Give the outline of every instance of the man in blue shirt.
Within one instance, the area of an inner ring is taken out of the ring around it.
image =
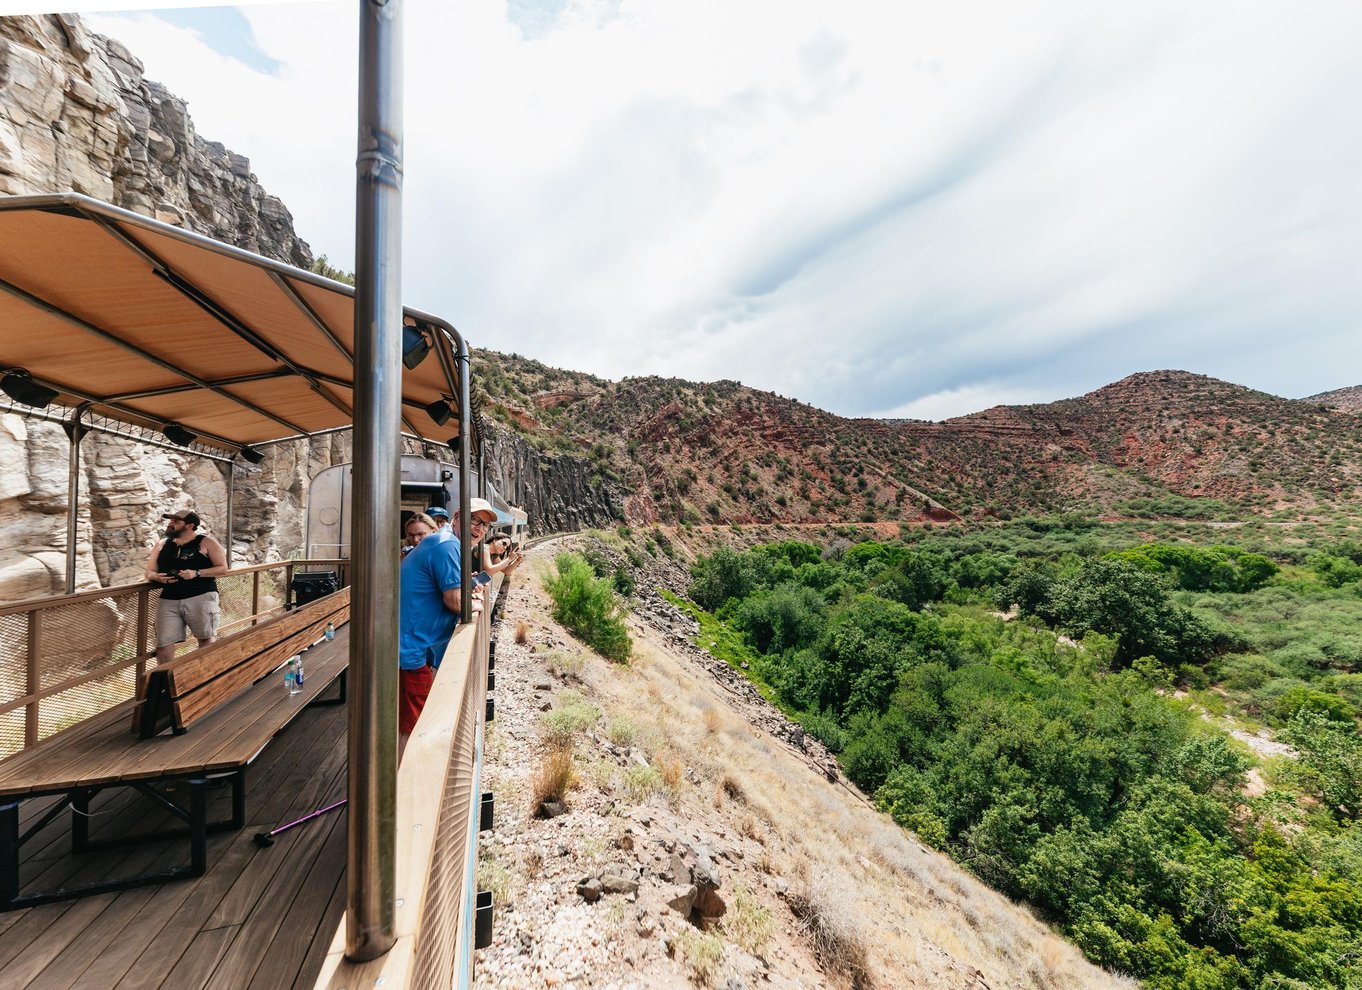
[[[399,657],[400,661],[399,738],[401,748],[415,726],[442,658],[457,625],[462,605],[461,544],[457,521],[449,529],[443,528],[427,536],[402,560],[400,571]],[[472,497],[470,504],[472,539],[475,543],[482,539],[496,519],[496,512],[486,500]],[[474,611],[481,610],[481,594],[478,590],[472,604]]]

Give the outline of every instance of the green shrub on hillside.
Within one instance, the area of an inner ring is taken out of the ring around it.
[[[596,577],[586,560],[574,553],[561,553],[555,559],[556,573],[545,578],[544,586],[554,601],[553,617],[603,656],[618,662],[627,662],[632,652],[632,644],[624,619],[625,609],[616,597],[609,581]]]

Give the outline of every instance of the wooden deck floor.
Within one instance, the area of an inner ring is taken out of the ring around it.
[[[310,707],[272,741],[247,772],[246,827],[209,836],[206,876],[0,914],[0,983],[6,988],[149,988],[255,990],[312,986],[343,913],[345,897],[346,819],[343,807],[280,835],[271,848],[259,848],[252,837],[343,798],[346,786],[346,706]],[[21,876],[26,889],[47,889],[139,872],[162,861],[166,868],[188,860],[188,841],[146,843],[72,856],[69,811],[24,846]],[[144,830],[169,817],[137,792],[120,789],[102,794],[92,805],[91,840]],[[210,820],[228,816],[231,788],[223,786],[209,804]],[[27,802],[22,829],[41,816],[45,801]]]

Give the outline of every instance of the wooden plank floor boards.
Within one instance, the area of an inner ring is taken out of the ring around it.
[[[247,771],[247,825],[240,831],[209,835],[207,875],[201,877],[0,914],[0,982],[7,988],[31,987],[37,990],[260,988],[311,987],[344,910],[345,809],[339,809],[280,835],[272,848],[257,847],[252,837],[342,798],[346,783],[345,706],[309,708],[269,745]],[[163,862],[168,866],[188,859],[188,839],[110,848],[75,856],[70,853],[70,814],[68,810],[23,848],[24,885],[44,888],[123,875]],[[121,788],[100,794],[92,803],[91,839],[171,825],[173,817],[135,792]],[[230,805],[230,786],[210,789],[210,820],[225,817]],[[37,821],[47,801],[34,801],[23,810],[24,828]],[[175,784],[174,798],[182,798],[188,784]]]

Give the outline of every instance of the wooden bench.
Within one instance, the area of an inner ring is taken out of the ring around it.
[[[172,661],[148,677],[142,696],[86,720],[0,763],[0,911],[204,874],[207,863],[207,833],[245,826],[245,771],[271,740],[336,680],[340,680],[342,701],[349,653],[348,588],[340,592]],[[73,853],[114,845],[187,836],[190,841],[190,863],[169,870],[24,895],[19,872],[19,848],[70,807]],[[186,827],[92,842],[89,836],[90,800],[101,791],[116,787],[134,788],[184,823]],[[276,671],[283,662],[306,648],[303,691],[290,695]],[[231,784],[231,816],[219,821],[207,821],[208,788],[219,783]],[[61,798],[21,834],[18,820],[23,801],[55,795]],[[169,781],[188,783],[186,804],[172,800],[159,785]],[[327,621],[337,626],[334,641],[322,638]]]
[[[320,640],[328,623],[338,628],[349,622],[349,591],[348,587],[264,624],[249,628],[161,665],[148,675],[134,719],[135,729],[143,739],[157,735],[169,728],[179,735],[231,697],[275,671],[282,663]]]

